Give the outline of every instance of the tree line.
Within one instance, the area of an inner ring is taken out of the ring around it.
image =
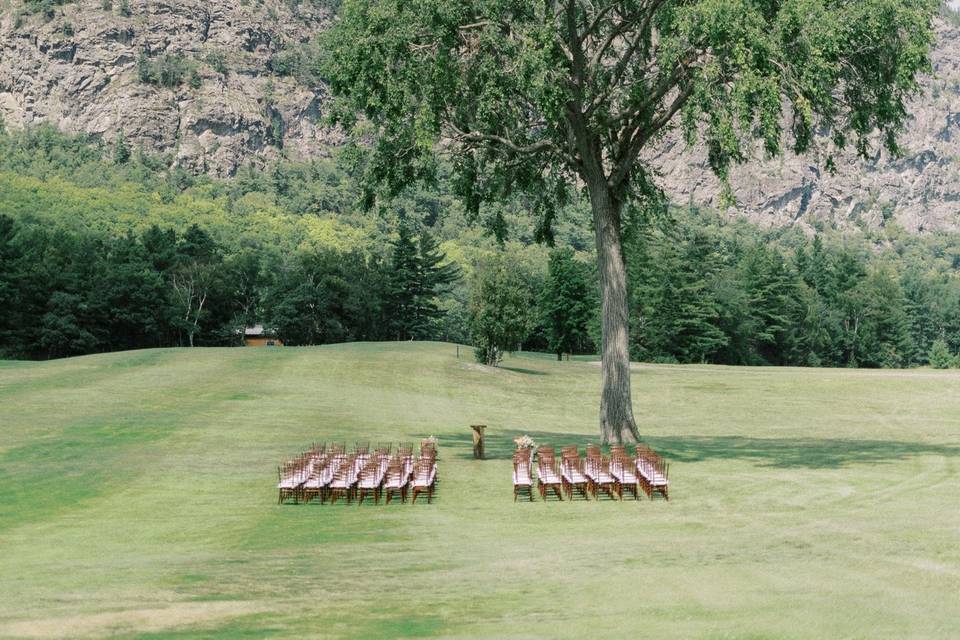
[[[573,354],[595,354],[600,337],[598,292],[592,264],[567,247],[552,250],[543,264],[507,250],[484,253],[460,265],[446,258],[430,231],[401,225],[381,256],[356,250],[310,249],[287,254],[268,246],[227,247],[195,223],[180,231],[154,225],[142,233],[113,236],[55,230],[0,215],[0,348],[6,357],[45,359],[107,351],[168,346],[225,346],[242,344],[244,327],[261,322],[288,345],[311,345],[360,340],[447,340],[473,343],[479,362],[496,366],[506,352],[521,349]],[[846,240],[837,235],[785,233],[775,239],[747,223],[724,225],[704,214],[688,214],[661,225],[648,225],[628,234],[625,259],[630,271],[630,348],[633,359],[654,362],[861,367],[960,366],[960,251],[904,235],[899,245],[878,253],[866,239]]]
[[[153,226],[139,236],[132,233],[119,237],[53,231],[0,215],[0,349],[6,357],[45,359],[98,352],[168,346],[225,346],[242,344],[244,327],[263,322],[287,344],[310,345],[347,341],[429,339],[438,333],[439,295],[460,276],[457,266],[447,263],[428,231],[415,237],[402,226],[386,259],[378,259],[354,250],[301,251],[289,256],[264,248],[246,247],[231,252],[195,223],[181,232]]]
[[[556,250],[536,245],[522,206],[498,209],[506,241],[502,243],[470,226],[458,201],[442,187],[413,191],[374,213],[364,214],[355,209],[357,188],[348,169],[356,158],[349,149],[333,160],[245,168],[230,181],[190,175],[156,154],[40,128],[0,133],[0,214],[4,214],[0,260],[0,350],[9,357],[43,358],[153,346],[238,344],[245,324],[262,323],[280,332],[289,344],[316,344],[352,340],[435,339],[475,344],[481,360],[495,365],[506,351],[520,348],[555,353],[596,354],[600,335],[593,243],[583,229],[584,208],[575,203],[558,212]],[[696,210],[672,209],[669,217],[624,224],[624,254],[629,273],[630,354],[647,361],[821,366],[951,366],[960,350],[960,236],[949,233],[909,234],[891,223],[841,232],[824,226],[811,236],[797,228],[767,229]]]

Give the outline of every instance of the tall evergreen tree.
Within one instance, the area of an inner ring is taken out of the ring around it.
[[[562,354],[582,352],[590,342],[588,328],[596,305],[586,266],[577,261],[571,249],[558,249],[551,252],[549,260],[547,278],[540,299],[540,306],[550,351],[557,355],[558,360],[562,359]]]
[[[453,263],[444,263],[446,256],[439,249],[433,237],[424,230],[416,241],[406,224],[401,224],[396,238],[392,243],[390,288],[389,295],[392,335],[398,340],[431,338],[432,324],[443,314],[436,297],[460,277],[460,269]]]
[[[719,328],[719,306],[711,283],[717,268],[717,258],[708,241],[699,233],[686,240],[672,233],[669,242],[645,236],[644,245],[638,248],[637,261],[627,260],[636,273],[631,297],[636,328],[632,335],[632,350],[637,357],[648,360],[667,359],[683,362],[703,362],[727,344],[728,339]]]

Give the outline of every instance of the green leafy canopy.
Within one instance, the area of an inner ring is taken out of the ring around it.
[[[334,118],[348,127],[356,124],[359,113],[373,130],[376,148],[366,169],[371,189],[367,197],[396,194],[413,182],[434,176],[438,151],[454,158],[457,189],[474,215],[483,203],[523,194],[539,217],[538,236],[549,240],[552,219],[571,186],[604,182],[618,204],[641,200],[657,193],[641,151],[674,123],[681,125],[689,142],[702,135],[713,171],[725,181],[731,164],[749,161],[757,140],[768,155],[780,154],[786,145],[801,154],[823,141],[828,167],[834,150],[851,145],[865,157],[878,142],[896,154],[896,137],[907,116],[905,100],[918,89],[917,75],[929,70],[932,18],[938,10],[939,0],[547,0],[345,0],[339,22],[325,36],[324,72],[336,97]]]

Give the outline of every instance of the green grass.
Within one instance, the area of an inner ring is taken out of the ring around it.
[[[869,371],[638,366],[634,373],[635,406],[645,439],[671,459],[671,501],[513,503],[510,479],[511,438],[524,432],[555,446],[595,440],[599,371],[596,363],[517,355],[495,372],[456,358],[452,344],[356,344],[321,348],[165,350],[92,356],[47,363],[0,363],[0,637],[250,638],[403,638],[412,637],[577,638],[956,638],[960,630],[960,374],[930,371]],[[434,505],[276,506],[275,464],[316,440],[413,440],[432,434],[439,436],[441,485]],[[490,461],[470,460],[470,423],[487,423]]]

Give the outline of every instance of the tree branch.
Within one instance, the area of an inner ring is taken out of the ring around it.
[[[668,108],[657,118],[646,127],[636,129],[631,136],[626,152],[618,161],[612,172],[607,185],[615,191],[621,189],[630,175],[631,170],[638,155],[648,141],[666,125],[683,106],[692,94],[694,89],[694,82],[689,82],[678,94]]]

